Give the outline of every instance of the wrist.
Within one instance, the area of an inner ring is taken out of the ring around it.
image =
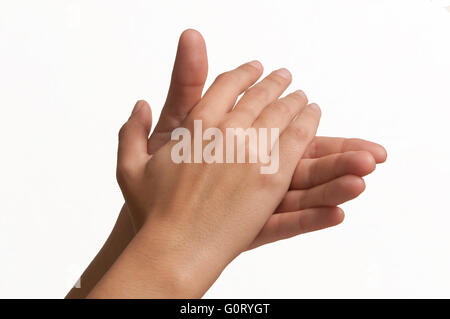
[[[189,297],[193,298],[197,297],[196,292],[189,291],[189,272],[182,269],[182,263],[178,263],[170,254],[160,249],[159,245],[155,246],[142,232],[138,233],[105,275],[89,294],[87,298],[184,298]]]
[[[145,227],[145,223],[136,236],[133,244],[130,248],[130,257],[136,261],[136,271],[143,280],[149,284],[148,289],[152,294],[154,298],[199,298],[204,294],[198,288],[195,277],[195,269],[190,267],[188,259],[176,249],[176,244],[167,239],[167,237],[158,236],[159,231],[152,227]]]
[[[182,230],[174,223],[168,221],[156,220],[150,217],[141,228],[134,240],[134,247],[136,258],[140,260],[143,269],[157,275],[161,282],[159,286],[164,286],[163,292],[169,294],[171,298],[200,298],[209,288],[214,282],[228,263],[219,258],[218,249],[214,250],[209,248],[195,240],[191,234]]]

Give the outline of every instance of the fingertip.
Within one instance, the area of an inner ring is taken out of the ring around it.
[[[358,176],[354,175],[346,175],[341,178],[340,182],[343,190],[347,190],[350,195],[351,198],[354,198],[360,195],[365,190],[366,186],[364,179]]]
[[[381,145],[377,144],[379,149],[378,152],[376,160],[377,163],[384,163],[387,159],[388,154],[386,149]]]
[[[273,74],[274,74],[290,82],[292,80],[292,76],[290,71],[288,69],[284,68],[280,68],[280,69],[274,71]]]
[[[301,98],[303,104],[308,104],[308,98],[306,94],[303,90],[297,89],[299,90],[297,90],[290,94],[294,94],[292,95],[300,97],[300,100]]]
[[[144,100],[138,100],[135,104],[131,115],[119,131],[118,159],[117,164],[117,176],[119,184],[127,180],[136,173],[136,170],[148,159],[147,148],[147,141],[151,126],[151,110],[149,104]]]
[[[181,35],[179,39],[176,58],[172,77],[172,81],[179,85],[192,87],[195,86],[202,88],[206,80],[208,69],[208,62],[205,42],[202,35],[197,31],[193,29],[186,29]]]
[[[194,52],[193,56],[199,58],[203,58],[203,55],[206,55],[206,44],[204,39],[201,33],[194,29],[188,29],[183,31],[179,38],[178,45],[178,52],[179,54],[186,50],[189,52]]]
[[[311,108],[317,112],[318,112],[319,115],[321,115],[322,111],[321,113],[321,109],[317,103],[310,103],[309,105]]]
[[[139,125],[140,126],[144,126],[144,127],[147,132],[147,134],[150,132],[152,123],[152,115],[151,108],[148,102],[144,100],[138,100],[135,105],[132,111],[132,113],[128,121],[129,122],[135,123]]]
[[[374,157],[370,152],[366,151],[362,151],[360,157],[364,167],[366,169],[367,173],[367,174],[375,170],[376,166],[376,161]]]
[[[257,60],[254,60],[249,62],[246,64],[250,65],[255,68],[256,68],[261,74],[263,70],[263,66],[261,62]]]
[[[201,33],[195,29],[191,28],[188,28],[181,33],[180,38],[180,42],[183,41],[190,41],[188,42],[197,41],[204,42],[204,39]]]
[[[356,189],[357,191],[356,192],[358,195],[365,191],[366,187],[366,184],[363,178],[359,177],[358,178],[358,183]]]
[[[143,109],[147,110],[151,115],[151,108],[149,103],[145,100],[139,100],[140,104],[141,102],[143,106]]]
[[[345,213],[344,212],[340,207],[335,206],[333,207],[325,207],[313,209],[311,210],[313,211],[315,210],[320,213],[317,217],[322,220],[322,227],[320,228],[319,229],[338,225],[342,223],[345,217]]]
[[[136,103],[136,105],[142,105],[144,107],[150,107],[148,102],[146,100],[140,99],[142,100],[138,100]]]
[[[354,174],[362,177],[367,175],[374,171],[376,167],[376,161],[374,157],[370,152],[366,151],[352,151],[348,153],[348,163],[347,161],[348,169],[348,173]]]
[[[139,112],[149,113],[151,117],[151,110],[150,106],[148,102],[144,100],[138,100],[135,105],[132,111],[131,116],[132,116],[138,113]]]
[[[377,164],[385,162],[387,158],[387,152],[385,148],[381,145],[377,143],[361,139],[354,139],[361,145],[365,145],[366,151],[369,151],[373,156]]]
[[[345,212],[340,207],[336,207],[335,210],[335,225],[337,225],[343,222],[345,218]]]

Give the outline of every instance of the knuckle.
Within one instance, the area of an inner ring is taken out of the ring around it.
[[[323,203],[327,203],[329,201],[330,189],[330,185],[332,185],[328,183],[324,185],[324,187],[321,197],[322,197],[321,200]]]
[[[247,119],[252,120],[256,119],[259,115],[259,113],[255,108],[249,107],[244,107],[246,108],[241,108],[240,113],[243,117],[243,118]]]
[[[305,225],[304,224],[304,219],[299,217],[297,220],[297,225],[298,233],[302,234],[303,233],[307,232],[306,229]]]
[[[194,126],[194,121],[199,120],[201,121],[203,128],[208,127],[209,124],[208,113],[204,108],[199,108],[199,109],[192,111],[187,118],[185,123],[189,128],[193,128]]]
[[[225,119],[220,125],[220,128],[224,131],[228,128],[237,128],[239,125],[237,121],[233,118],[227,118],[229,119]]]
[[[317,184],[316,179],[317,176],[319,176],[322,169],[320,166],[320,162],[317,161],[316,160],[312,166],[311,170],[309,170],[306,174],[306,178],[307,184],[312,186]]]
[[[206,117],[206,112],[202,109],[197,110],[193,111],[189,117],[189,118],[191,121],[200,120],[204,120]]]
[[[235,73],[234,75],[232,71],[228,71],[223,73],[222,73],[217,76],[215,80],[215,82],[228,82],[233,83],[236,79]]]
[[[293,125],[291,129],[293,135],[296,140],[308,140],[310,139],[312,134],[311,130],[304,126],[298,125]]]
[[[287,101],[283,100],[279,100],[277,103],[276,107],[277,109],[277,113],[281,114],[284,117],[290,117],[292,114],[293,113],[289,103]]]
[[[257,98],[261,100],[267,100],[269,97],[269,91],[266,86],[261,85],[257,85],[252,88],[248,90],[248,94]]]

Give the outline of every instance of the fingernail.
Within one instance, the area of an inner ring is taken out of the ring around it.
[[[312,103],[311,102],[310,107],[316,110],[319,110],[320,112],[320,106],[319,108],[318,104],[314,103]]]
[[[139,100],[140,101],[137,101],[132,111],[131,115],[135,114],[136,113],[141,109],[143,105],[143,101]]]
[[[262,65],[259,61],[255,60],[248,62],[249,65],[251,65],[259,70],[262,69]]]
[[[291,78],[291,74],[286,68],[282,68],[277,70],[276,69],[275,73],[280,76],[284,78],[289,80]]]
[[[297,90],[294,92],[293,93],[298,95],[304,98],[306,98],[306,94],[301,90]]]

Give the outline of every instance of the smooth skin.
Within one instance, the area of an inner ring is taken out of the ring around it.
[[[178,268],[187,265],[181,260],[167,271],[169,282],[177,281],[173,294],[157,289],[157,281],[149,280],[148,285],[153,282],[156,286],[139,290],[142,294],[127,294],[123,288],[132,287],[132,279],[122,278],[124,287],[110,286],[111,278],[120,278],[120,267],[116,265],[90,296],[101,297],[178,296],[201,296],[220,273],[224,266],[241,251],[307,232],[321,229],[339,224],[344,218],[343,210],[335,206],[358,196],[365,188],[362,177],[373,171],[376,164],[386,160],[386,151],[377,144],[357,139],[314,137],[314,107],[306,107],[306,97],[300,91],[277,100],[292,80],[288,70],[281,69],[249,89],[257,80],[262,73],[262,66],[257,62],[250,63],[219,76],[202,98],[202,94],[207,72],[206,46],[200,34],[193,30],[187,30],[181,35],[168,96],[160,118],[149,140],[147,139],[151,126],[151,114],[147,103],[141,100],[137,103],[133,114],[121,130],[119,147],[118,178],[127,201],[107,242],[81,278],[81,288],[73,288],[68,297],[82,298],[86,296],[104,275],[123,251],[123,256],[115,264],[139,264],[138,260],[149,258],[147,252],[132,260],[125,257],[136,255],[136,247],[145,246],[150,227],[146,221],[151,211],[175,209],[151,202],[148,207],[135,198],[162,198],[156,189],[183,189],[181,184],[173,184],[172,175],[153,174],[150,154],[159,154],[159,150],[169,143],[171,130],[184,125],[188,126],[193,120],[200,118],[209,126],[233,126],[247,127],[251,125],[258,127],[277,126],[291,132],[291,121],[296,114],[306,111],[310,114],[309,131],[303,137],[305,129],[301,128],[298,145],[285,144],[302,149],[288,157],[297,158],[295,165],[291,161],[283,174],[282,194],[274,197],[272,204],[273,209],[268,213],[266,204],[259,211],[257,202],[253,208],[242,204],[239,200],[234,201],[237,210],[258,211],[258,220],[250,219],[254,224],[247,233],[250,237],[240,241],[229,253],[227,259],[217,261],[215,269],[201,289],[197,289],[190,294],[177,286],[183,286],[183,280],[179,278]],[[174,197],[166,200],[176,207],[178,202],[187,203],[195,198],[190,185],[187,181],[186,189],[190,189],[188,198],[178,199]],[[135,178],[155,181],[152,185],[136,182]],[[152,194],[140,193],[139,189],[147,189],[151,186]],[[245,91],[244,96],[234,108],[237,97]],[[227,181],[228,170],[224,177],[214,177]],[[159,165],[155,173],[165,171]],[[230,204],[229,196],[226,204],[221,202],[226,208]],[[219,242],[227,242],[226,238],[219,237]],[[189,211],[183,203],[183,208],[178,210]],[[217,207],[216,214],[220,214],[221,208]],[[165,168],[171,158],[166,158]],[[156,235],[160,230],[151,229]],[[158,258],[153,253],[151,259]],[[253,176],[249,180],[259,179]],[[152,176],[145,175],[152,171]],[[115,293],[124,292],[122,296]],[[140,171],[134,172],[138,166]],[[131,240],[129,247],[124,251]]]

